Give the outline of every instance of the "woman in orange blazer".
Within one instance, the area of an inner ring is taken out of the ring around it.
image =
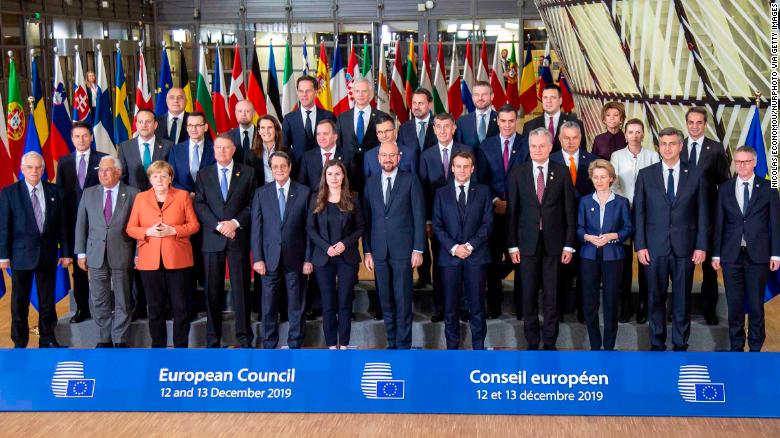
[[[137,195],[126,227],[128,235],[137,240],[136,268],[141,271],[141,279],[147,296],[149,327],[153,348],[165,348],[167,344],[165,309],[169,298],[173,309],[173,328],[174,348],[188,348],[189,327],[187,299],[193,288],[190,271],[194,263],[190,236],[198,232],[200,227],[188,192],[172,188],[173,169],[167,162],[160,160],[149,165],[147,172],[152,188]]]

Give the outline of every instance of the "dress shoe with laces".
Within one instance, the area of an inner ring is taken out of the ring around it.
[[[70,319],[70,323],[80,323],[89,319],[91,319],[91,316],[89,312],[78,309]]]

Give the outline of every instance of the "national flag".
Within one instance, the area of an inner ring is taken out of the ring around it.
[[[56,303],[67,297],[70,289],[70,275],[68,269],[61,266],[57,266],[55,274],[55,281],[54,298]],[[35,279],[33,278],[30,296],[30,303],[38,312],[39,306],[37,290],[37,285]],[[64,256],[58,253],[58,258]],[[10,278],[11,273],[10,268],[8,272]]]
[[[448,111],[448,89],[444,66],[442,42],[441,38],[439,38],[437,52],[437,58],[434,75],[434,80],[432,90],[434,101],[434,109],[436,113],[443,113]]]
[[[187,66],[183,48],[180,47],[179,53],[180,57],[180,76],[179,85],[182,89],[184,94],[186,103],[185,106],[185,112],[193,112],[194,108],[194,103],[191,84],[189,79]]]
[[[447,103],[449,112],[457,119],[463,113],[463,106],[461,80],[457,57],[456,42],[453,38],[452,58],[451,61],[449,81],[447,91]]]
[[[90,116],[91,107],[90,105],[89,96],[87,92],[88,87],[85,83],[85,77],[82,68],[80,52],[76,50],[74,62],[73,100],[72,117],[73,121],[86,121]]]
[[[410,37],[409,42],[409,46],[407,60],[407,64],[404,99],[407,108],[411,108],[412,98],[413,92],[418,88],[417,69],[417,58],[414,49],[414,41],[413,37]]]
[[[310,68],[309,67],[308,60],[307,45],[305,37],[303,41],[302,58],[302,75],[304,76],[308,76]]]
[[[358,64],[354,46],[354,42],[352,38],[350,38],[350,50],[348,60],[348,65],[346,71],[346,82],[349,107],[354,108],[354,99],[352,95],[352,87],[354,80],[361,77],[360,65]]]
[[[486,41],[484,37],[483,37],[481,45],[480,55],[478,67],[476,71],[476,81],[481,81],[490,82],[490,77],[487,68],[488,63],[487,56]]]
[[[8,131],[7,133],[4,105],[2,99],[2,95],[0,92],[0,189],[14,182],[14,170],[15,168],[12,163],[10,151],[8,145]],[[0,289],[0,298],[4,292]]]
[[[538,92],[537,96],[538,100],[541,100],[544,87],[548,84],[552,84],[553,80],[551,71],[550,67],[551,63],[550,50],[550,44],[548,39],[545,47],[545,51],[543,59],[540,65],[539,74]]]
[[[332,67],[332,74],[330,80],[330,86],[332,106],[332,111],[336,117],[350,108],[347,87],[347,79],[345,73],[341,55],[338,45],[338,38],[334,43],[334,47]]]
[[[113,140],[113,120],[109,89],[104,62],[100,45],[97,45],[96,61],[97,63],[97,80],[98,94],[93,123],[93,139],[96,149],[101,152],[116,156],[116,149]]]
[[[21,97],[14,58],[12,56],[9,60],[8,77],[8,98],[7,121],[8,149],[10,153],[13,171],[19,168],[24,147],[27,127],[24,108]]]
[[[520,106],[520,98],[518,84],[518,71],[516,54],[514,41],[513,39],[511,54],[507,61],[508,69],[508,74],[506,80],[506,85],[507,99],[509,103],[515,110],[519,110]]]
[[[423,46],[423,60],[421,70],[421,76],[420,80],[419,87],[427,90],[433,93],[432,80],[432,75],[430,65],[430,58],[429,47],[427,37],[424,37]]]
[[[161,66],[158,84],[156,91],[157,95],[156,94],[155,115],[160,116],[166,114],[168,110],[166,99],[168,91],[172,88],[172,76],[167,51],[167,49],[163,45],[161,59]]]
[[[278,80],[277,77],[277,70],[276,68],[274,51],[272,42],[271,41],[269,51],[268,78],[268,84],[266,92],[266,106],[269,114],[275,116],[278,120],[282,121],[282,115]]]
[[[53,93],[52,103],[49,146],[53,160],[58,161],[61,157],[70,153],[75,149],[72,143],[71,134],[72,125],[69,115],[69,105],[60,63],[60,56],[54,55],[54,70]]]
[[[369,82],[369,86],[373,88],[374,84],[372,64],[372,60],[371,51],[368,45],[367,38],[364,37],[363,44],[362,55],[363,57],[361,71],[361,76]],[[376,108],[376,95],[372,98],[371,105]]]
[[[407,121],[409,116],[403,93],[404,87],[402,79],[401,66],[400,43],[400,39],[396,40],[395,57],[390,86],[390,99],[389,108],[397,117],[399,124]]]
[[[216,130],[214,136],[229,130],[230,126],[228,111],[226,94],[225,94],[223,69],[221,61],[221,51],[218,43],[216,49],[215,61],[212,79],[212,104]]]
[[[570,112],[574,109],[575,103],[570,88],[562,70],[560,69],[558,79],[558,85],[561,89],[562,101],[562,108],[564,112]]]
[[[377,82],[376,105],[377,109],[386,113],[390,113],[390,92],[388,86],[388,82],[386,70],[385,52],[381,43],[380,45],[380,56],[379,63],[377,67],[378,71]]]
[[[472,63],[471,44],[471,40],[468,38],[466,46],[465,61],[462,79],[461,82],[461,93],[462,101],[468,112],[472,112],[475,110],[475,106],[473,102],[471,91],[473,89],[474,81],[474,76]]]
[[[143,109],[153,111],[153,105],[149,86],[145,61],[143,52],[139,52],[139,59],[138,78],[135,93],[135,101],[133,113],[133,122],[131,128],[133,133],[135,134],[135,119],[139,111]],[[186,73],[185,66],[182,59],[181,68],[182,66],[181,78],[186,78]],[[190,110],[191,112],[191,94],[189,97]]]
[[[246,93],[244,85],[243,70],[241,62],[239,45],[236,43],[234,50],[233,68],[232,69],[230,89],[228,99],[228,108],[229,124],[230,128],[235,128],[239,126],[235,115],[235,107],[239,101],[245,100]]]
[[[121,50],[117,47],[116,58],[115,89],[114,124],[114,144],[120,144],[130,138],[131,128],[129,114],[129,105],[127,93],[127,89],[121,55]]]
[[[328,66],[324,42],[325,41],[321,40],[317,66],[317,73],[316,77],[318,84],[317,94],[315,100],[316,105],[320,108],[328,110],[332,110],[331,94],[330,89],[330,72]]]
[[[536,80],[533,67],[530,38],[527,43],[526,53],[521,75],[519,86],[519,100],[525,114],[529,114],[533,112],[537,105],[536,87]]]
[[[216,130],[216,126],[212,101],[211,88],[207,70],[205,54],[206,48],[201,44],[199,52],[199,62],[195,102],[195,110],[204,113],[207,122],[209,126],[209,135],[213,137]]]
[[[499,44],[495,44],[493,63],[492,70],[490,76],[490,82],[493,93],[493,98],[492,102],[494,108],[499,108],[508,102],[504,82],[504,73],[499,50]]]
[[[31,111],[28,116],[27,123],[28,127],[24,145],[20,157],[29,152],[36,152],[45,158],[40,140],[40,136],[37,130],[38,128],[35,119],[34,109],[30,107]],[[48,170],[51,168],[45,165],[41,179],[43,181],[48,180]],[[33,70],[33,75],[38,74],[35,72],[36,66],[36,61],[34,58],[32,62],[34,72]],[[20,169],[17,176],[20,181],[24,178],[23,174]]]
[[[45,102],[43,98],[43,91],[38,73],[38,58],[33,58],[31,64],[31,68],[32,97],[33,99],[31,119],[35,126],[30,125],[30,130],[34,129],[38,137],[38,152],[43,155],[46,168],[51,170],[51,179],[54,180],[54,159],[49,148],[49,124],[46,113]],[[25,145],[25,152],[27,152],[26,148],[28,142],[26,140]]]
[[[248,100],[253,103],[256,111],[255,119],[252,121],[255,125],[259,117],[267,114],[266,100],[265,95],[262,78],[260,70],[256,47],[252,46],[252,54],[253,54],[250,71],[248,75],[247,94]]]
[[[293,67],[290,41],[288,40],[286,44],[283,79],[282,86],[282,99],[281,104],[283,116],[292,111],[295,107],[297,103],[297,97],[296,82],[293,78]]]

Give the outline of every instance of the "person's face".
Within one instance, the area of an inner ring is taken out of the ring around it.
[[[301,106],[305,108],[309,108],[313,105],[315,97],[315,90],[313,84],[308,80],[303,80],[298,84],[297,89],[297,95],[300,102]]]
[[[464,183],[469,180],[474,170],[474,166],[471,160],[467,158],[458,156],[452,160],[451,169],[456,182],[460,183]]]
[[[698,113],[693,113],[693,112],[687,115],[686,124],[689,136],[689,137],[694,138],[699,138],[704,135],[706,127],[705,115]]]
[[[604,123],[608,129],[613,130],[617,129],[622,121],[621,118],[620,113],[617,109],[611,108],[605,112],[604,117]]]
[[[486,110],[492,103],[493,93],[491,87],[483,86],[475,86],[472,92],[472,100],[478,110],[482,111]]]
[[[381,144],[378,156],[378,160],[384,172],[389,173],[393,171],[398,165],[400,161],[400,156],[398,148],[395,144],[391,143]]]
[[[183,91],[179,88],[173,88],[168,91],[166,98],[166,103],[168,107],[170,113],[175,114],[181,113],[184,109],[186,101]]]
[[[455,132],[455,125],[451,120],[447,119],[440,120],[436,119],[434,122],[434,130],[439,143],[445,145],[449,144],[452,140]]]
[[[505,59],[508,57],[508,50],[506,49],[502,49],[501,52],[501,56],[504,60]]]
[[[420,119],[424,118],[429,114],[431,107],[431,103],[427,101],[427,96],[420,94],[414,94],[412,97],[412,112],[415,117]]]
[[[25,181],[27,181],[30,185],[35,186],[40,182],[44,169],[44,165],[43,161],[39,158],[35,157],[30,157],[21,163],[21,170],[24,176]]]
[[[352,88],[352,95],[355,101],[355,106],[362,108],[366,107],[370,103],[372,96],[371,89],[366,81],[360,81],[355,83]]]
[[[276,130],[274,124],[270,120],[264,119],[260,121],[259,130],[259,134],[264,144],[275,144]]]
[[[291,169],[289,164],[287,160],[282,157],[272,157],[270,164],[274,180],[281,185],[285,184],[289,178],[290,173]]]
[[[679,158],[682,148],[682,140],[676,135],[667,135],[659,138],[659,153],[665,162],[675,163]]]
[[[139,113],[136,117],[136,129],[139,134],[142,138],[150,138],[154,133],[157,127],[157,123],[152,112],[144,111]]]
[[[216,161],[221,165],[226,166],[231,162],[236,149],[235,146],[231,140],[221,138],[217,138],[215,142],[213,147]]]
[[[322,149],[326,150],[330,150],[336,145],[337,135],[330,124],[326,123],[322,123],[316,127],[316,139],[317,143]]]
[[[641,146],[644,136],[644,130],[640,125],[636,124],[631,124],[626,126],[626,130],[625,135],[627,142],[628,146],[636,147]]]
[[[111,160],[102,160],[99,165],[98,170],[98,178],[101,185],[106,188],[110,188],[115,186],[118,182],[121,177],[122,172],[119,168],[115,167]]]
[[[96,81],[96,76],[94,72],[88,72],[87,75],[87,79],[90,84],[94,84]]]
[[[529,139],[529,153],[532,160],[538,163],[543,163],[547,160],[552,149],[552,145],[547,136],[543,135],[532,135]]]
[[[199,142],[203,139],[205,134],[208,130],[208,125],[205,121],[203,117],[196,116],[194,117],[190,116],[187,120],[187,124],[186,126],[188,134],[191,140]]]
[[[235,113],[236,119],[239,124],[243,126],[250,126],[254,118],[255,112],[252,104],[248,100],[244,100],[237,103],[235,109]]]
[[[544,112],[548,114],[554,114],[561,110],[560,109],[562,104],[562,99],[560,95],[557,90],[552,89],[543,90],[542,97],[542,104]]]
[[[591,179],[593,183],[594,187],[597,191],[605,191],[609,189],[613,181],[613,179],[609,174],[607,170],[602,168],[595,168],[592,173]]]
[[[753,154],[748,152],[737,152],[734,157],[734,161],[736,172],[741,179],[749,179],[754,172],[756,165],[756,160]]]
[[[561,130],[559,137],[561,144],[562,149],[571,155],[575,153],[579,150],[580,146],[581,136],[580,132],[576,129],[572,128],[566,128]]]
[[[500,133],[503,137],[508,138],[516,133],[516,125],[517,117],[515,113],[506,111],[508,112],[498,112],[498,124]]]
[[[150,182],[152,186],[155,191],[167,191],[171,183],[171,177],[167,171],[159,171],[153,173],[150,177]]]
[[[336,165],[332,165],[327,168],[326,173],[326,182],[329,188],[335,190],[340,189],[344,179],[344,175],[340,167]]]
[[[379,142],[381,144],[395,141],[396,137],[395,129],[394,125],[392,121],[386,121],[376,125],[376,131]]]
[[[79,152],[84,152],[90,149],[92,141],[92,136],[89,130],[80,126],[79,128],[74,128],[71,133],[71,138],[75,148]]]

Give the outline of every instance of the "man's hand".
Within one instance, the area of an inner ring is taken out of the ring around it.
[[[455,251],[455,256],[461,259],[465,259],[471,255],[471,253],[466,246],[467,245],[458,245]]]
[[[506,214],[507,205],[507,201],[502,200],[498,200],[494,202],[494,212],[499,215],[503,215]]]
[[[770,260],[770,271],[777,271],[779,268],[780,270],[780,261],[774,260]]]
[[[695,265],[699,265],[700,264],[705,260],[706,256],[706,252],[701,250],[695,250],[693,254],[692,260]]]
[[[413,250],[411,258],[411,264],[412,268],[416,268],[420,266],[422,263],[422,253],[414,252]]]
[[[10,267],[10,262],[8,261],[2,261],[4,262],[0,262],[0,269],[9,269]]]
[[[238,227],[234,221],[229,220],[220,222],[219,221],[220,226],[219,227],[219,232],[224,236],[231,238],[235,236],[235,232]]]
[[[565,250],[563,250],[561,256],[561,263],[564,264],[568,264],[572,261],[573,253],[569,251]]]
[[[258,261],[253,264],[253,268],[255,272],[262,276],[266,275],[267,272],[265,263],[262,261]]]
[[[58,263],[60,265],[64,268],[65,268],[69,267],[72,263],[72,258],[64,257],[66,258],[59,258]]]
[[[345,243],[344,245],[343,242],[337,242],[336,244],[331,247],[334,248],[337,256],[342,254],[346,249]]]
[[[521,256],[519,251],[515,252],[510,253],[510,258],[512,263],[515,264],[519,264],[521,261]]]
[[[369,272],[374,272],[374,263],[371,254],[365,254],[364,257],[364,265]]]
[[[313,264],[309,262],[305,262],[303,266],[303,273],[304,275],[308,275],[312,273],[314,269],[313,266]]]
[[[646,266],[650,264],[650,259],[649,252],[646,248],[641,250],[637,251],[637,258],[640,263]]]
[[[80,269],[84,271],[88,271],[88,270],[86,262],[86,258],[79,258],[77,262],[78,265]]]

